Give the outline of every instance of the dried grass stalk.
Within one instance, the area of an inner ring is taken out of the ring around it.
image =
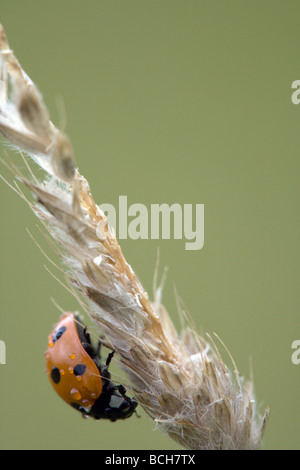
[[[223,361],[213,341],[205,342],[190,325],[185,327],[181,334],[177,333],[167,312],[161,303],[158,288],[152,304],[124,257],[114,234],[109,229],[106,217],[94,201],[87,182],[76,169],[70,141],[50,122],[47,109],[40,94],[34,84],[24,72],[10,48],[2,26],[0,32],[1,65],[0,74],[0,132],[17,148],[27,152],[49,175],[42,181],[29,180],[19,176],[35,197],[36,202],[31,205],[36,215],[43,222],[62,250],[63,263],[69,278],[88,302],[90,316],[104,333],[119,356],[121,366],[127,373],[136,399],[161,430],[187,449],[257,449],[260,445],[267,414],[262,419],[258,416],[253,395],[252,383],[244,384],[236,369],[231,373]]]

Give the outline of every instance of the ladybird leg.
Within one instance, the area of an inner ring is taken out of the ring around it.
[[[98,342],[97,349],[97,355],[101,360],[101,347],[103,343],[102,342],[101,338],[100,337]]]
[[[112,351],[112,352],[108,354],[106,361],[105,367],[107,370],[113,357],[115,353],[115,350]]]
[[[117,385],[113,385],[111,388],[112,391],[118,391],[123,398],[127,398],[126,395],[126,391],[125,387],[121,384]]]
[[[84,418],[88,418],[90,416],[90,412],[89,412],[81,406],[75,403],[73,403],[70,405],[81,413],[81,417]]]
[[[99,355],[100,358],[100,352],[102,344],[105,348],[112,350],[113,352],[114,350],[111,344],[110,344],[106,341],[105,340],[104,336],[100,336],[99,339],[98,344],[97,351]]]
[[[86,411],[83,407],[80,407],[79,410],[81,412],[81,416],[83,419],[87,419],[89,417],[90,413]]]
[[[110,373],[108,369],[111,361],[115,353],[114,349],[112,352],[108,354],[105,364],[105,365],[102,366],[100,372],[101,376],[105,379],[110,379]],[[109,382],[106,384],[109,385]]]

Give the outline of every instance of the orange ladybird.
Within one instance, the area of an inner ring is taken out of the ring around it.
[[[136,401],[126,396],[126,391],[123,385],[116,385],[111,382],[108,367],[114,354],[114,350],[109,354],[105,363],[101,365],[100,354],[101,340],[97,349],[93,346],[86,328],[82,326],[75,314],[68,312],[62,316],[48,338],[48,348],[45,354],[46,358],[46,370],[53,387],[60,397],[67,403],[81,412],[84,417],[92,417],[96,419],[107,419],[114,421],[130,417],[134,412],[137,405]]]

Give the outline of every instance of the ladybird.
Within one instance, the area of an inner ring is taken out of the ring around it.
[[[82,417],[91,417],[97,420],[102,419],[107,419],[111,421],[128,418],[134,413],[138,403],[126,395],[126,390],[124,386],[114,384],[110,379],[108,368],[115,351],[110,352],[104,364],[101,363],[100,354],[101,340],[97,348],[92,343],[87,328],[80,323],[78,317],[72,312],[64,313],[48,338],[48,347],[45,353],[46,359],[46,370],[53,388],[64,401],[82,413]]]

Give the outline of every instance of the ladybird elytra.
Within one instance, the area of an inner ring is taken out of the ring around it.
[[[53,387],[60,397],[70,405],[75,400],[78,404],[84,406],[81,402],[82,398],[93,404],[100,395],[102,391],[102,380],[98,369],[96,365],[83,347],[77,332],[75,315],[72,313],[68,313],[63,315],[51,334],[48,345],[49,347],[46,353],[46,367],[50,371],[51,382]],[[81,374],[74,375],[74,369],[81,372]],[[67,371],[67,375],[60,373],[60,370]],[[76,364],[75,358],[78,358],[79,365]],[[73,393],[75,388],[78,393]],[[80,375],[80,380],[76,379]]]

